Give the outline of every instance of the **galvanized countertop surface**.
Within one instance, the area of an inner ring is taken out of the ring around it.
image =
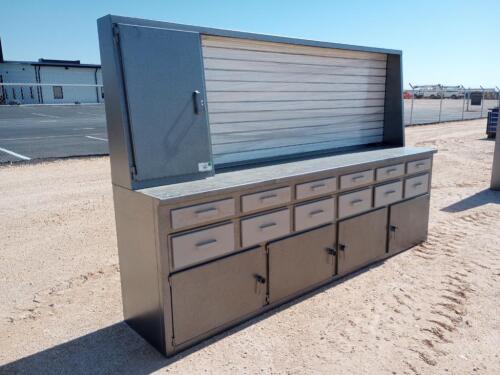
[[[204,179],[154,187],[138,190],[138,192],[163,201],[173,202],[182,199],[193,198],[202,194],[206,197],[226,191],[228,192],[243,188],[248,188],[264,182],[269,183],[280,183],[289,178],[310,175],[321,172],[332,171],[342,168],[348,168],[369,163],[389,162],[404,158],[434,153],[438,151],[432,148],[399,147],[383,148],[366,150],[310,159],[244,169],[229,172],[219,173],[212,177]]]

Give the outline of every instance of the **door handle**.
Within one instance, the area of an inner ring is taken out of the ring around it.
[[[193,93],[194,113],[197,114],[201,114],[204,110],[204,99],[203,99],[200,91],[199,90],[195,90]]]
[[[255,292],[256,294],[260,295],[264,286],[266,282],[266,278],[258,274],[255,274],[254,276],[256,281]]]
[[[333,256],[335,256],[337,253],[337,251],[335,247],[327,247],[326,249],[327,253]]]

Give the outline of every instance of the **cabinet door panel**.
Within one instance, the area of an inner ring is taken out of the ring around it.
[[[334,275],[335,269],[335,253],[334,248],[336,240],[336,230],[335,225],[331,224],[326,226],[280,240],[268,245],[269,253],[269,295],[271,303],[278,301],[316,284],[329,279]]]
[[[265,303],[267,285],[266,284],[266,256],[264,248],[258,248],[176,274],[171,277],[173,321],[175,340],[178,345],[251,313],[261,308]]]
[[[390,206],[390,213],[389,238],[389,253],[396,253],[405,250],[426,240],[427,236],[429,215],[430,195],[428,194]]]
[[[387,233],[387,208],[384,208],[346,220],[339,223],[339,241],[338,250],[339,274],[345,274],[360,268],[384,256],[386,251]]]

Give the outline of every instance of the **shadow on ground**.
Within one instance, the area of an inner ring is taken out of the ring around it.
[[[464,211],[482,206],[491,203],[496,204],[500,204],[500,191],[494,191],[490,189],[485,189],[471,196],[465,198],[446,207],[441,210],[449,213],[458,212]]]
[[[117,323],[75,339],[17,360],[0,367],[0,375],[19,374],[126,374],[147,375],[172,364],[215,342],[233,334],[273,315],[291,306],[301,302],[315,295],[323,292],[360,274],[374,269],[382,265],[385,260],[380,260],[364,268],[307,293],[298,298],[283,304],[263,314],[251,319],[200,343],[170,358],[166,358],[144,340],[124,322]]]

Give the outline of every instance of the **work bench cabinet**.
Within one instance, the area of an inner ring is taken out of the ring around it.
[[[99,19],[99,33],[102,58],[124,315],[127,323],[163,353],[169,356],[263,312],[426,240],[434,149],[405,147],[402,119],[401,52],[261,35],[110,16]]]

